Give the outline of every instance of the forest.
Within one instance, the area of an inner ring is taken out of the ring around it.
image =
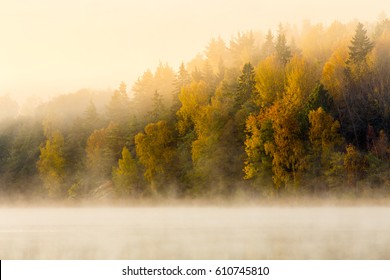
[[[299,28],[285,24],[267,32],[250,31],[237,33],[227,43],[220,37],[211,39],[204,51],[175,70],[163,62],[154,70],[147,69],[131,86],[118,82],[118,88],[112,92],[85,89],[56,97],[24,112],[10,96],[0,96],[0,197],[19,196],[58,199],[79,199],[167,197],[229,197],[241,194],[256,197],[270,198],[285,194],[347,194],[351,196],[370,195],[385,196],[390,194],[390,147],[388,139],[390,132],[390,19],[383,18],[374,23],[351,22],[347,23],[334,22],[328,26],[306,22]]]

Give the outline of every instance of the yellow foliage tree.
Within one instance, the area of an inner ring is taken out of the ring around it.
[[[143,133],[139,133],[135,136],[136,152],[141,163],[145,168],[144,176],[151,185],[152,191],[157,191],[157,188],[160,182],[160,186],[168,182],[171,178],[172,173],[170,169],[173,166],[174,154],[173,138],[172,133],[165,121],[160,121],[156,123],[151,123],[146,126]]]
[[[318,162],[319,164],[317,173],[325,173],[329,170],[330,166],[329,165],[332,158],[332,154],[336,152],[336,148],[341,146],[343,143],[343,139],[339,133],[340,125],[338,121],[333,119],[333,117],[328,114],[320,107],[316,110],[310,111],[308,116],[310,125],[309,134],[309,140],[311,144],[312,148],[313,158],[314,164]]]
[[[272,145],[273,141],[273,137],[272,120],[260,114],[256,116],[251,114],[246,121],[246,130],[245,151],[247,155],[247,159],[245,161],[244,172],[245,174],[244,179],[250,179],[258,177],[264,177],[268,176],[272,166],[271,158],[266,154],[264,147],[268,145]]]
[[[209,103],[210,99],[210,95],[209,90],[205,82],[201,81],[199,82],[193,82],[189,85],[182,87],[181,91],[179,95],[179,99],[181,103],[181,106],[177,113],[179,119],[177,125],[178,130],[181,135],[185,135],[189,129],[193,128],[195,122],[199,115],[199,108]]]
[[[294,56],[290,61],[286,68],[286,88],[285,95],[288,95],[288,102],[292,102],[291,106],[295,106],[299,107],[302,106],[309,96],[311,92],[312,93],[316,86],[321,74],[318,68],[314,64],[310,63],[298,55],[294,55]]]
[[[129,150],[125,147],[123,147],[122,152],[122,158],[118,160],[118,167],[114,168],[112,173],[113,181],[119,195],[128,195],[132,194],[136,190],[138,185],[140,181],[138,174],[138,169],[137,164],[135,160],[132,156]]]
[[[272,121],[273,134],[274,142],[267,142],[264,147],[266,153],[271,156],[272,160],[273,181],[277,189],[283,185],[287,186],[291,180],[296,188],[298,185],[301,173],[305,167],[305,151],[303,142],[301,139],[301,135],[300,124],[297,118],[297,108],[291,107],[289,102],[285,99],[280,102],[276,102],[272,108],[268,111],[269,117]]]
[[[322,82],[327,90],[329,91],[333,98],[336,104],[338,104],[342,102],[346,84],[345,76],[344,74],[346,66],[346,61],[348,57],[348,50],[346,44],[344,44],[337,48],[334,52],[330,58],[324,66],[322,73]]]
[[[105,179],[108,177],[113,162],[111,158],[108,146],[107,137],[107,128],[102,128],[104,129],[95,130],[89,137],[87,141],[86,150],[86,163],[87,169],[90,174],[94,180]]]
[[[64,172],[65,162],[63,150],[64,146],[64,139],[62,135],[58,130],[52,133],[46,141],[45,145],[40,147],[40,155],[39,160],[37,163],[37,167],[39,171],[40,176],[44,183],[44,185],[47,190],[50,197],[54,197],[58,196],[61,192],[61,184],[64,179]]]
[[[274,54],[273,56],[266,57],[266,59],[259,63],[256,73],[256,81],[257,79],[256,87],[259,93],[258,97],[255,101],[259,107],[264,107],[269,106],[277,99],[281,97],[284,91],[285,83],[285,74],[284,67],[278,60]]]

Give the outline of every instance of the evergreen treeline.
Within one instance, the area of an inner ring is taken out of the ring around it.
[[[169,65],[160,64],[155,72],[148,70],[136,81],[130,91],[123,82],[113,94],[84,92],[59,97],[39,107],[34,118],[20,117],[3,121],[0,125],[0,187],[4,194],[22,193],[53,197],[83,198],[103,193],[123,197],[141,197],[155,195],[198,196],[230,195],[242,190],[248,193],[269,196],[288,191],[319,192],[351,190],[357,193],[366,188],[387,188],[390,184],[389,161],[390,152],[388,138],[390,131],[390,20],[385,19],[367,28],[360,23],[346,25],[336,22],[329,26],[304,24],[301,31],[280,25],[275,35],[270,31],[264,36],[253,32],[239,33],[227,44],[220,38],[211,40],[203,56],[199,55],[187,64],[182,64],[176,73]]]

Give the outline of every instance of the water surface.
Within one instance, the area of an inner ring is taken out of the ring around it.
[[[386,207],[198,207],[134,207],[132,208],[0,208],[0,259],[390,259],[390,208]]]

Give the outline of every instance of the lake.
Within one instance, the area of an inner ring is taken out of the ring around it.
[[[82,208],[52,208],[46,207],[28,208],[0,207],[0,259],[229,259],[390,259],[390,207],[223,207],[193,207],[174,207]]]

